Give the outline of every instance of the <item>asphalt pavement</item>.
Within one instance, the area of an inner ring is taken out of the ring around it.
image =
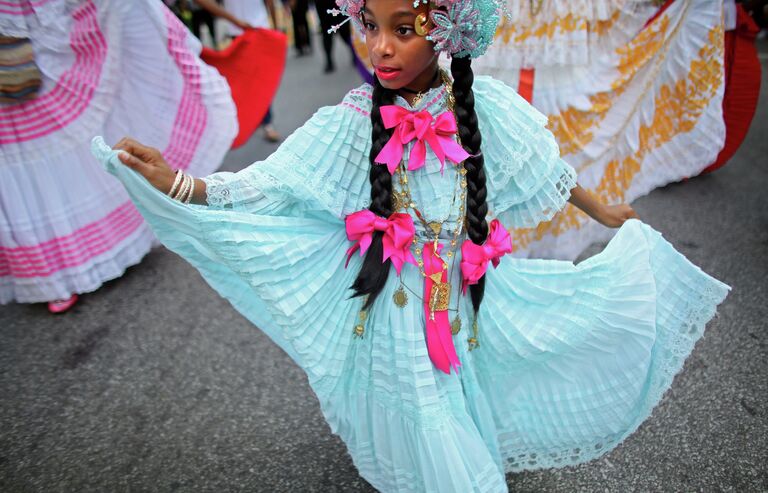
[[[195,270],[165,248],[157,248],[122,277],[87,295],[70,313],[52,317],[43,305],[9,305],[0,307],[0,492],[223,491],[294,492],[365,492],[374,490],[359,476],[341,440],[330,432],[302,371],[275,345],[208,287]],[[639,214],[701,268],[734,287],[661,404],[639,430],[606,457],[577,467],[507,475],[510,490],[527,492],[768,491],[768,372],[767,357],[768,275],[768,99],[764,90],[749,135],[734,159],[718,172],[659,189],[634,203]],[[290,58],[274,108],[276,128],[287,135],[320,106],[337,103],[346,91],[360,84],[343,46],[336,45],[337,72],[325,76],[317,38],[312,57]],[[276,146],[265,143],[258,133],[242,148],[229,153],[221,169],[236,170],[267,156]],[[766,44],[761,45],[764,82],[766,77]]]

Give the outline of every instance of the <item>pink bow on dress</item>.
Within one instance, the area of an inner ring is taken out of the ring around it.
[[[444,261],[439,255],[443,245],[439,244],[435,246],[425,245],[423,252],[423,258],[425,278],[423,303],[426,323],[426,338],[428,354],[434,365],[443,372],[450,374],[451,366],[458,374],[458,368],[461,364],[457,355],[453,341],[449,317],[447,310],[432,311],[430,304],[430,298],[435,281],[432,276],[438,275],[442,283],[447,283],[447,270],[444,266]]]
[[[466,294],[466,290],[468,285],[476,284],[478,281],[486,272],[489,260],[496,268],[500,261],[500,257],[513,251],[511,238],[508,232],[500,223],[496,218],[491,222],[488,236],[483,245],[477,245],[468,239],[464,241],[461,248],[462,258],[460,265],[463,279],[462,284],[463,293]]]
[[[376,157],[374,162],[387,165],[389,171],[392,175],[401,161],[405,145],[416,139],[410,154],[407,170],[411,171],[421,168],[425,165],[426,147],[427,142],[441,163],[441,174],[443,170],[446,157],[455,163],[459,163],[470,156],[455,140],[453,136],[457,133],[457,124],[452,112],[444,112],[435,120],[427,110],[413,112],[395,105],[387,105],[380,108],[382,120],[386,129],[395,128],[391,138]]]
[[[367,251],[371,244],[374,231],[384,231],[383,242],[384,251],[382,262],[390,258],[399,276],[403,265],[406,262],[416,265],[416,261],[410,250],[415,233],[413,221],[410,215],[403,213],[395,213],[385,219],[366,209],[348,215],[345,220],[347,237],[351,241],[355,241],[354,245],[347,250],[347,257],[346,266],[354,253],[359,249],[361,257]]]

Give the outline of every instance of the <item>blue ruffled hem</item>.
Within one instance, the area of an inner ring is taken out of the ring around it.
[[[482,313],[481,340],[482,348],[472,353],[480,388],[489,401],[499,447],[507,472],[572,465],[592,460],[610,451],[638,428],[661,399],[730,288],[693,265],[650,227],[635,220],[627,221],[603,252],[577,265],[567,262],[512,259],[489,276]]]

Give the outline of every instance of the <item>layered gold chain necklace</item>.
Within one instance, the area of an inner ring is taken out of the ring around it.
[[[442,282],[442,273],[426,274],[424,267],[424,262],[421,256],[423,252],[419,246],[414,250],[417,260],[417,264],[422,277],[431,279],[433,283],[428,301],[431,313],[434,317],[434,312],[445,310],[456,311],[456,315],[451,323],[451,331],[455,336],[461,329],[461,320],[459,312],[459,290],[456,290],[456,309],[450,309],[451,286],[450,282],[451,274],[455,266],[455,252],[458,247],[459,239],[464,228],[467,180],[463,161],[457,164],[456,181],[452,198],[451,208],[458,206],[456,223],[446,256],[451,261],[451,269],[448,268],[448,262],[443,261],[438,250],[439,238],[445,224],[451,217],[450,211],[446,218],[439,221],[429,221],[416,204],[410,189],[406,164],[403,160],[396,171],[400,187],[399,191],[393,189],[393,208],[395,212],[402,210],[411,210],[422,225],[429,238],[424,244],[424,248],[433,248],[433,254],[442,260],[443,270],[447,271],[448,282]],[[448,110],[455,114],[455,101],[452,89],[452,84],[446,73],[440,69],[440,73],[446,93],[446,103]],[[400,277],[400,285],[396,290],[393,296],[394,304],[401,308],[407,304],[408,298],[404,290],[405,285]],[[421,299],[412,289],[408,288],[417,298]]]
[[[451,332],[455,335],[461,331],[461,319],[459,311],[460,301],[460,289],[456,289],[456,309],[449,308],[452,289],[450,281],[455,265],[455,252],[458,248],[460,236],[465,229],[466,207],[467,173],[463,162],[457,163],[456,181],[451,205],[447,217],[442,220],[428,220],[419,208],[413,197],[410,187],[406,164],[403,159],[398,166],[396,173],[399,190],[392,189],[392,212],[411,210],[423,227],[428,237],[424,244],[424,248],[433,248],[433,254],[440,259],[443,268],[447,275],[447,282],[442,281],[442,272],[427,274],[425,270],[421,246],[414,249],[420,274],[423,278],[432,280],[432,287],[428,299],[431,316],[437,311],[455,311],[456,315],[451,323]],[[446,254],[447,259],[452,261],[450,269],[439,253],[439,238],[444,226],[452,217],[450,210],[457,206],[456,223]],[[400,308],[407,306],[408,300],[404,287],[420,300],[424,301],[416,292],[405,285],[400,277],[400,284],[393,294],[393,303]],[[446,107],[455,116],[455,100],[452,89],[452,82],[446,73],[441,69],[440,74],[446,94]],[[366,310],[360,310],[354,332],[357,337],[362,337],[368,314]],[[473,323],[473,336],[468,339],[470,351],[477,347],[477,324],[476,319]],[[460,139],[457,134],[457,141],[461,144]]]

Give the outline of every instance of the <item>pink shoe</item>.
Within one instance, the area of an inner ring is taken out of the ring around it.
[[[48,303],[48,308],[49,312],[56,314],[57,313],[62,313],[68,310],[75,305],[78,300],[78,294],[73,294],[69,299],[63,300],[55,300]]]

